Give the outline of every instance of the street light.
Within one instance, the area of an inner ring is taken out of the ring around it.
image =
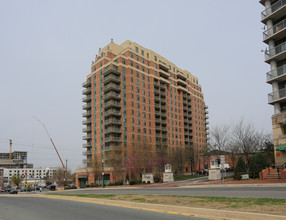
[[[102,188],[104,188],[104,162],[103,158],[101,162],[102,164]]]

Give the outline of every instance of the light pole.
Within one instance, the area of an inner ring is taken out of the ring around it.
[[[104,160],[103,159],[101,160],[102,166],[102,188],[104,188]]]

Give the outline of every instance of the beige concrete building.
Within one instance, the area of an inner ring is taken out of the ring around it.
[[[263,42],[267,44],[268,47],[265,52],[265,62],[270,65],[270,71],[266,73],[267,81],[272,87],[272,92],[268,94],[268,103],[274,106],[274,115],[272,116],[273,136],[275,152],[275,165],[278,166],[285,164],[286,160],[286,0],[260,0],[260,3],[265,6],[265,10],[261,14],[262,23],[265,25],[265,30],[263,33]]]

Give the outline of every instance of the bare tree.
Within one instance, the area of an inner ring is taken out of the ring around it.
[[[211,135],[211,147],[214,149],[222,150],[226,150],[230,142],[231,138],[230,139],[231,132],[230,127],[227,125],[223,125],[221,126],[217,126],[213,127],[210,133]]]
[[[245,123],[242,119],[238,124],[236,124],[233,130],[233,134],[232,139],[234,145],[238,147],[239,150],[243,155],[247,165],[248,166],[250,161],[251,155],[255,154],[257,152],[262,149],[267,138],[267,136],[263,131],[259,131],[255,129],[254,125],[251,123]]]

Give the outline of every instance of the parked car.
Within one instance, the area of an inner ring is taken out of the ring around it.
[[[10,192],[11,190],[12,189],[9,188],[5,189],[5,192]]]
[[[197,171],[197,173],[195,174],[200,175],[209,175],[209,173],[208,169],[205,169]]]
[[[11,194],[18,194],[18,193],[17,189],[13,189],[8,193]]]
[[[5,190],[4,189],[0,189],[0,192],[5,192]]]

